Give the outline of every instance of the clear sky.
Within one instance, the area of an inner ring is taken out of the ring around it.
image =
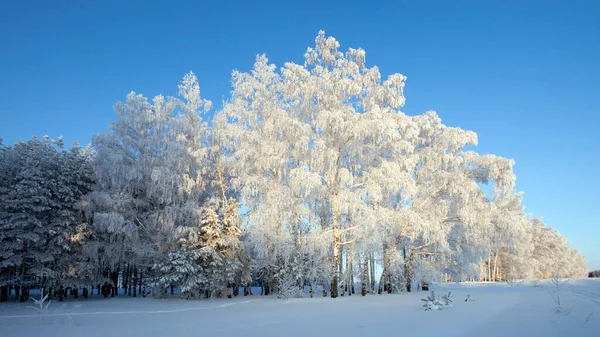
[[[8,144],[37,135],[63,136],[68,145],[78,138],[84,144],[90,142],[92,134],[106,130],[116,115],[111,106],[132,90],[147,96],[176,94],[178,81],[191,69],[198,75],[203,96],[213,101],[217,110],[230,90],[230,75],[233,68],[245,71],[251,68],[256,54],[265,53],[278,67],[287,61],[303,62],[303,54],[321,29],[341,41],[342,49],[362,47],[367,53],[367,64],[378,66],[384,75],[398,71],[407,76],[405,113],[416,114],[435,109],[446,124],[472,130],[480,136],[477,151],[513,158],[516,162],[517,187],[525,192],[524,202],[527,212],[543,217],[548,225],[558,229],[586,257],[591,268],[600,270],[600,223],[597,210],[600,205],[600,141],[598,100],[600,96],[600,1],[351,1],[162,1],[9,1],[3,1],[0,16],[0,137]]]

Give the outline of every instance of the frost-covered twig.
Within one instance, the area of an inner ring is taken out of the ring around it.
[[[36,310],[40,316],[41,320],[42,321],[43,321],[45,316],[48,312],[49,305],[50,305],[52,301],[48,299],[49,294],[47,294],[43,296],[44,292],[43,288],[41,289],[40,298],[36,299],[32,297],[31,298],[34,302],[36,306],[27,306],[27,308],[30,308]]]
[[[585,324],[586,325],[588,325],[589,322],[591,317],[593,314],[593,312],[591,313],[590,314],[587,318]]]
[[[561,279],[560,274],[560,268],[558,268],[557,273],[551,278],[552,285],[549,290],[551,296],[554,304],[553,307],[554,311],[561,314],[566,315],[570,314],[571,310],[570,308],[565,308],[563,301],[565,293],[567,290],[568,279]]]

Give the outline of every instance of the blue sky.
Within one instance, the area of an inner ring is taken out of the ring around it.
[[[600,88],[600,3],[593,1],[322,1],[272,2],[250,1],[163,1],[63,1],[11,1],[3,3],[0,13],[0,136],[8,144],[37,135],[63,136],[68,145],[78,138],[83,143],[90,142],[92,134],[106,130],[116,115],[111,106],[132,90],[147,96],[176,94],[178,81],[191,69],[199,78],[203,96],[213,101],[217,110],[230,90],[230,74],[233,69],[250,70],[256,54],[265,53],[278,67],[287,61],[303,62],[302,55],[321,29],[341,41],[342,49],[359,46],[367,51],[367,64],[378,66],[384,75],[398,71],[407,76],[405,113],[416,114],[435,109],[446,124],[472,130],[479,134],[478,152],[495,154],[515,159],[518,189],[525,191],[524,202],[529,213],[542,216],[547,224],[557,229],[586,256],[591,268],[600,269],[600,224],[595,209],[599,204],[600,143],[598,97]]]

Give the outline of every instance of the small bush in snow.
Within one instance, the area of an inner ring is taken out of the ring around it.
[[[520,285],[525,280],[519,280],[515,277],[511,275],[506,280],[507,284],[511,287],[515,286],[516,285]]]
[[[420,300],[426,303],[423,304],[423,308],[425,311],[436,310],[440,310],[444,308],[453,306],[451,292],[445,295],[439,296],[434,292],[436,291],[431,291],[429,296]]]
[[[49,310],[48,308],[52,301],[48,300],[49,294],[42,296],[44,292],[42,287],[39,299],[34,299],[36,298],[31,297],[35,304],[35,306],[29,306],[27,307],[36,310],[40,316],[41,321],[43,321],[45,317]]]
[[[475,300],[469,296],[471,295],[467,294],[467,299],[466,297],[465,302],[470,302]]]

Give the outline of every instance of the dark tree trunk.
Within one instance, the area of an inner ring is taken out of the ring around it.
[[[86,300],[88,297],[88,288],[87,285],[84,289],[83,287],[83,296]]]
[[[327,297],[327,287],[326,283],[323,283],[322,288],[322,293],[323,297]]]
[[[1,287],[0,288],[0,302],[7,302],[8,300],[8,288],[7,286],[3,286]]]
[[[248,296],[249,294],[249,286],[250,285],[246,284],[244,286],[244,296]]]
[[[100,295],[101,293],[101,284],[98,284],[97,287],[97,295]]]
[[[126,269],[124,270],[123,285],[123,289],[124,293],[128,293],[128,286],[130,286],[129,281],[130,269],[130,265],[128,264]]]
[[[29,288],[27,287],[22,287],[21,295],[19,299],[20,302],[26,302],[29,298]]]
[[[172,285],[170,286],[171,294],[172,295],[174,295],[174,286]]]
[[[119,272],[119,268],[117,267],[116,271],[112,272],[111,279],[113,284],[112,286],[111,297],[119,296],[118,295],[118,282]]]
[[[71,291],[74,295],[74,298],[77,299],[78,299],[79,292],[79,288],[77,287],[73,287]]]
[[[19,301],[20,296],[20,292],[21,288],[20,286],[16,286],[14,287],[15,291],[15,301]]]
[[[127,280],[127,286],[124,290],[124,291],[128,296],[132,296],[132,283],[134,283],[134,281],[132,279],[133,273],[133,269],[129,268],[128,269],[124,276],[124,279]]]
[[[139,285],[138,290],[139,294],[140,294],[144,297],[145,297],[145,293],[142,292],[143,287],[142,286],[143,277],[143,273],[141,269],[139,272]]]
[[[133,271],[132,283],[133,293],[133,297],[137,297],[137,289],[136,284],[137,286],[138,272],[136,267]]]

